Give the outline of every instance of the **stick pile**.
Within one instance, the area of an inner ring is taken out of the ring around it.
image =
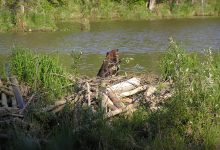
[[[117,76],[119,77],[105,78],[91,78],[93,79],[83,78],[76,80],[76,85],[75,92],[57,101],[52,105],[50,105],[45,108],[43,108],[43,112],[51,112],[56,113],[62,111],[67,104],[71,104],[73,107],[73,109],[82,108],[91,108],[94,112],[101,109],[105,112],[105,117],[109,118],[122,113],[135,111],[140,104],[150,108],[150,110],[154,111],[160,108],[161,104],[167,99],[172,96],[172,83],[166,82],[161,82],[157,81],[151,82],[145,78],[137,77],[133,77]],[[0,101],[0,121],[7,120],[6,117],[10,116],[10,118],[23,118],[23,112],[29,102],[25,105],[23,99],[23,98],[27,93],[27,87],[21,88],[15,79],[14,85],[11,81],[10,83],[0,81],[0,92],[1,96]]]
[[[55,102],[55,104],[48,107],[44,109],[44,111],[56,113],[60,111],[64,108],[66,104],[73,104],[75,108],[80,107],[90,107],[94,112],[101,108],[105,111],[105,117],[109,118],[122,113],[135,111],[140,104],[147,106],[152,111],[159,109],[161,104],[167,99],[172,96],[171,88],[172,84],[168,82],[158,83],[160,82],[150,82],[143,78],[135,77],[126,77],[120,76],[116,77],[101,79],[102,78],[86,79],[79,79],[77,82],[77,90],[74,94],[67,96],[61,100]]]
[[[14,125],[16,124],[17,125],[24,127],[26,127],[28,124],[23,121],[23,111],[26,107],[25,102],[23,99],[24,96],[28,96],[27,95],[29,89],[28,87],[23,85],[19,85],[17,80],[15,77],[11,77],[6,80],[8,81],[2,81],[0,78],[0,124],[1,126],[4,125],[8,126],[9,124]]]

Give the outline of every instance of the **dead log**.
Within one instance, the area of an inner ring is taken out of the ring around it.
[[[3,94],[2,92],[1,97],[1,99],[3,107],[8,107],[7,97],[4,92]]]
[[[135,104],[131,104],[122,108],[120,108],[114,111],[108,112],[109,113],[105,114],[105,118],[109,118],[124,112],[129,111],[129,110],[134,111],[134,110],[138,105],[138,103],[133,103]]]
[[[121,100],[117,94],[112,91],[110,90],[112,89],[108,89],[107,92],[108,97],[109,97],[116,107],[119,108],[123,107],[124,105],[121,101]]]
[[[13,91],[18,105],[20,109],[23,109],[25,105],[24,101],[19,88],[17,79],[13,76],[13,77],[10,78],[10,80],[12,84]]]
[[[120,99],[121,98],[133,95],[139,92],[143,91],[147,89],[147,85],[143,85],[145,86],[141,86],[133,90],[121,93],[122,94],[119,94]]]
[[[65,104],[66,104],[66,100],[58,100],[60,101],[56,101],[54,105],[47,106],[47,107],[42,110],[45,112],[47,112],[52,111],[57,108]]]
[[[17,108],[17,102],[14,96],[12,98],[11,96],[12,106],[13,108]]]
[[[14,93],[9,89],[3,86],[3,87],[0,88],[0,91],[4,93],[9,96],[14,96]]]
[[[0,91],[4,93],[9,96],[13,96],[14,95],[10,88],[7,87],[3,85],[3,83],[1,79],[1,76],[0,78]]]
[[[0,89],[3,85],[1,78],[1,75],[0,77]]]
[[[154,92],[158,89],[154,88],[156,87],[150,86],[144,94],[147,98],[148,97],[152,95],[154,93],[156,93]]]
[[[91,95],[90,97],[91,93],[90,90],[90,86],[88,82],[86,82],[87,89],[88,99],[88,106],[92,105],[91,104]]]
[[[62,111],[60,110],[64,110],[62,109],[66,106],[65,105],[61,105],[52,110],[53,113],[56,113]]]
[[[118,109],[113,103],[107,95],[103,93],[102,104],[102,108],[104,108],[108,107],[112,110],[114,110]]]
[[[141,79],[137,78],[134,77],[130,79],[119,83],[107,88],[107,91],[112,91],[119,94],[125,92],[132,90],[135,88],[138,88],[136,87],[140,86],[140,80]]]
[[[123,98],[120,100],[124,103],[132,103],[134,101],[130,98]]]

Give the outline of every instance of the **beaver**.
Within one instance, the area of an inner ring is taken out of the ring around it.
[[[106,53],[106,57],[103,61],[103,63],[97,75],[99,77],[117,76],[119,71],[120,66],[119,51],[118,49],[114,49]]]

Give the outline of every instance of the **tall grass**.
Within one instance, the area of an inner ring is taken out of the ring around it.
[[[45,54],[37,54],[32,51],[28,49],[17,47],[12,50],[12,54],[10,59],[11,61],[11,67],[14,74],[18,76],[19,79],[29,84],[34,90],[43,92],[46,95],[51,97],[49,98],[57,98],[63,95],[68,91],[69,87],[72,83],[69,81],[67,76],[68,74],[62,67],[58,62],[58,58],[52,57]]]

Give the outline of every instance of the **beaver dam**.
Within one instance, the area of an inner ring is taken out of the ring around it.
[[[77,86],[77,92],[64,96],[62,99],[58,100],[53,104],[39,109],[39,111],[46,112],[50,112],[57,113],[63,110],[66,105],[71,105],[72,110],[76,110],[80,107],[81,108],[91,108],[93,112],[95,112],[101,109],[104,110],[106,119],[122,113],[135,111],[140,105],[144,105],[153,111],[159,109],[166,99],[172,96],[172,81],[161,82],[157,76],[142,76],[137,77],[133,76],[116,76],[118,77],[98,78],[78,78],[75,82]],[[14,76],[8,81],[0,81],[0,90],[1,94],[0,105],[0,114],[1,124],[4,123],[14,122],[15,120],[21,122],[25,121],[24,114],[32,101],[36,100],[37,96],[35,94],[31,95],[29,93],[30,88],[22,84],[19,85],[17,80]]]

